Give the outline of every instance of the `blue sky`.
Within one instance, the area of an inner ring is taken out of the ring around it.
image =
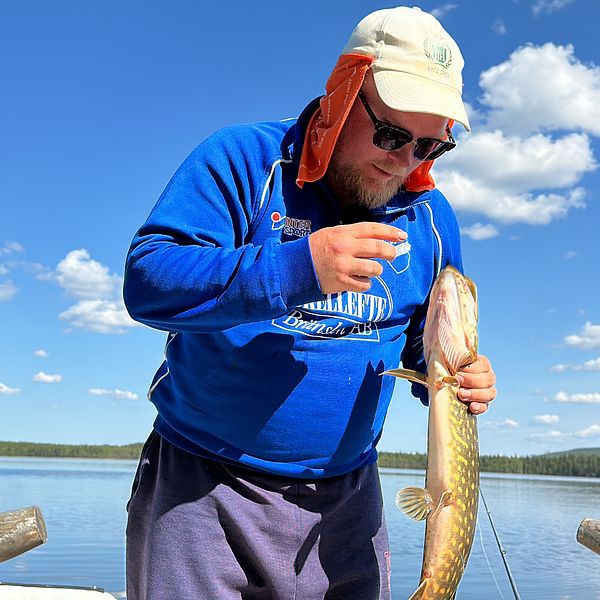
[[[241,2],[42,2],[4,3],[0,11],[0,130],[0,321],[3,341],[0,368],[0,440],[70,443],[127,443],[145,440],[155,414],[144,393],[162,357],[164,334],[132,323],[125,314],[120,296],[125,255],[131,239],[181,161],[206,135],[227,124],[296,116],[311,98],[318,96],[352,28],[368,12],[391,5],[369,1]],[[596,45],[600,6],[595,0],[498,0],[494,2],[458,1],[445,3],[426,1],[419,6],[435,13],[461,47],[466,61],[464,93],[473,127],[471,135],[457,130],[460,148],[438,161],[434,174],[439,187],[454,205],[462,228],[465,270],[478,284],[480,300],[480,350],[492,358],[498,377],[498,399],[479,423],[483,453],[529,454],[575,447],[600,446],[600,297],[599,254],[600,56]],[[380,450],[425,451],[427,412],[408,394],[408,384],[398,382]]]

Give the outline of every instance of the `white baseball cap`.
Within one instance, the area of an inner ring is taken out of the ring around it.
[[[358,54],[373,57],[371,68],[379,96],[386,105],[395,110],[407,112],[418,112],[442,116],[459,122],[470,132],[470,126],[462,99],[462,72],[464,61],[457,44],[434,17],[417,7],[401,7],[374,11],[357,24],[342,54]]]

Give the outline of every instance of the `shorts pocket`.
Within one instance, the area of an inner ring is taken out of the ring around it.
[[[143,474],[147,467],[147,466],[151,464],[151,456],[160,439],[159,434],[154,430],[152,430],[142,449],[133,482],[130,497],[126,505],[126,510],[129,511],[129,507],[139,488]]]

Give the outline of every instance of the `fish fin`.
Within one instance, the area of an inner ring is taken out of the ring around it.
[[[428,490],[417,487],[406,487],[397,492],[396,497],[396,506],[405,514],[411,518],[420,521],[427,518],[433,509],[433,500]]]
[[[450,373],[456,373],[465,362],[470,359],[471,353],[465,342],[465,336],[460,334],[448,315],[446,311],[441,311],[437,326],[437,339],[439,343],[443,359],[444,365]]]
[[[444,387],[450,387],[456,390],[461,386],[457,378],[453,376],[445,376],[435,382],[435,387],[438,391]]]
[[[441,509],[454,503],[453,494],[451,490],[445,490],[440,497],[438,505],[433,513],[427,517],[430,520],[434,519],[439,513]]]
[[[408,600],[419,600],[423,598],[424,598],[424,594],[426,591],[427,585],[429,581],[428,577],[422,581],[418,587]]]
[[[425,374],[409,369],[398,368],[389,370],[383,372],[382,375],[391,375],[400,378],[406,379],[413,382],[421,384],[428,388],[428,386]]]

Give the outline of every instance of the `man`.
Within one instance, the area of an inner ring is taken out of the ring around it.
[[[399,364],[425,371],[421,337],[428,293],[439,270],[449,263],[461,268],[458,228],[454,214],[428,173],[434,159],[455,146],[450,128],[453,120],[469,127],[461,96],[462,57],[456,44],[433,17],[416,9],[402,7],[369,14],[355,29],[328,82],[326,96],[309,104],[298,120],[231,127],[210,136],[184,161],[132,243],[126,266],[125,300],[133,318],[169,332],[164,359],[150,387],[149,396],[159,412],[153,431],[144,448],[128,506],[127,555],[127,600],[329,599],[358,600],[389,598],[389,552],[376,465],[376,449],[395,383],[380,373]],[[494,374],[486,357],[462,371],[459,395],[479,415],[495,395]],[[427,402],[416,384],[413,392]]]

